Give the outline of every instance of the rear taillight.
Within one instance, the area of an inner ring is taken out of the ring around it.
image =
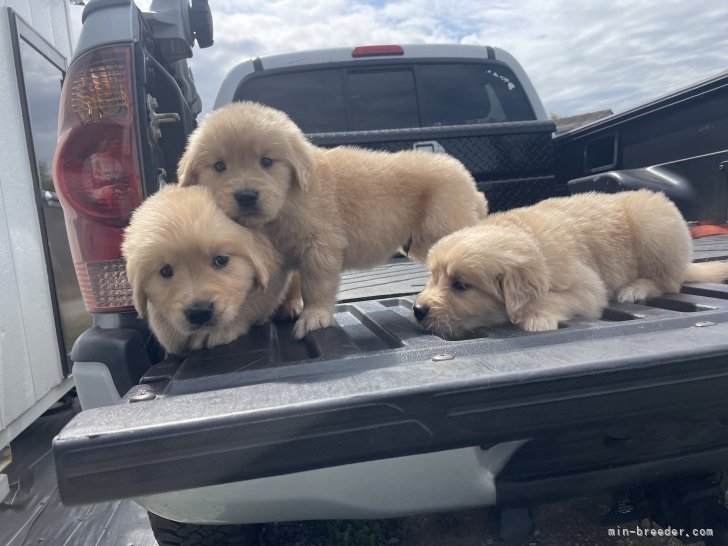
[[[59,120],[59,140],[53,166],[54,180],[64,211],[69,239],[78,279],[86,308],[91,312],[119,312],[133,309],[130,289],[120,249],[123,232],[133,211],[143,200],[140,159],[135,124],[136,115],[132,75],[132,52],[130,47],[115,46],[96,49],[79,58],[67,72],[62,92]]]

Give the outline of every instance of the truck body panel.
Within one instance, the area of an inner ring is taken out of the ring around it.
[[[728,212],[728,102],[728,71],[631,109],[558,136],[554,139],[556,190],[560,195],[576,191],[618,191],[643,187],[665,192],[675,201],[688,221],[712,221],[719,224],[725,223]]]

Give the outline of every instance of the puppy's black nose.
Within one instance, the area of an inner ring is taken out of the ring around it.
[[[418,321],[422,321],[428,313],[429,309],[427,306],[421,304],[417,304],[413,306],[413,312],[415,317]]]
[[[255,190],[241,190],[236,192],[235,192],[234,196],[238,204],[242,208],[251,208],[256,206],[258,201],[259,196],[259,192]]]
[[[186,309],[185,312],[186,317],[189,322],[195,325],[202,325],[208,322],[213,317],[213,304],[210,302],[195,302]]]

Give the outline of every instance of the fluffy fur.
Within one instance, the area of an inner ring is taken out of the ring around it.
[[[126,262],[127,275],[132,288],[134,305],[140,317],[147,315],[151,329],[168,352],[182,354],[189,350],[225,344],[248,332],[251,325],[265,321],[275,309],[287,285],[287,276],[280,268],[280,259],[268,237],[261,231],[248,229],[231,220],[217,206],[212,194],[204,187],[184,188],[168,186],[147,199],[134,213],[125,234],[122,249]],[[212,304],[211,318],[202,324],[195,324],[189,317],[190,309],[201,304]],[[164,278],[161,270],[170,267],[172,275]]]
[[[442,236],[474,223],[487,214],[487,203],[464,166],[450,156],[411,151],[395,153],[375,152],[347,147],[324,149],[312,145],[293,122],[282,112],[256,103],[242,102],[231,104],[209,114],[192,134],[178,168],[179,179],[182,186],[201,185],[212,189],[220,207],[233,219],[245,226],[265,228],[284,257],[286,268],[300,270],[303,310],[294,328],[294,337],[301,339],[307,332],[330,325],[340,273],[343,269],[369,268],[385,262],[399,248],[407,248],[410,256],[423,262],[430,247]],[[256,206],[240,206],[240,191],[257,192]]]
[[[663,194],[641,190],[610,195],[593,193],[547,200],[533,206],[491,215],[477,226],[466,228],[444,238],[431,248],[427,261],[431,276],[415,303],[415,318],[427,329],[445,337],[457,338],[486,327],[510,322],[528,331],[556,330],[559,321],[578,315],[597,319],[611,297],[623,302],[634,302],[679,290],[683,282],[720,282],[728,278],[728,263],[691,264],[692,241],[687,227],[679,211]]]

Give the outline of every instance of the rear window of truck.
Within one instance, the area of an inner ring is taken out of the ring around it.
[[[314,133],[427,127],[535,120],[535,115],[526,95],[513,73],[505,66],[493,63],[422,63],[381,67],[350,65],[346,67],[274,70],[253,74],[241,82],[233,100],[249,100],[263,103],[286,112],[306,133]]]

